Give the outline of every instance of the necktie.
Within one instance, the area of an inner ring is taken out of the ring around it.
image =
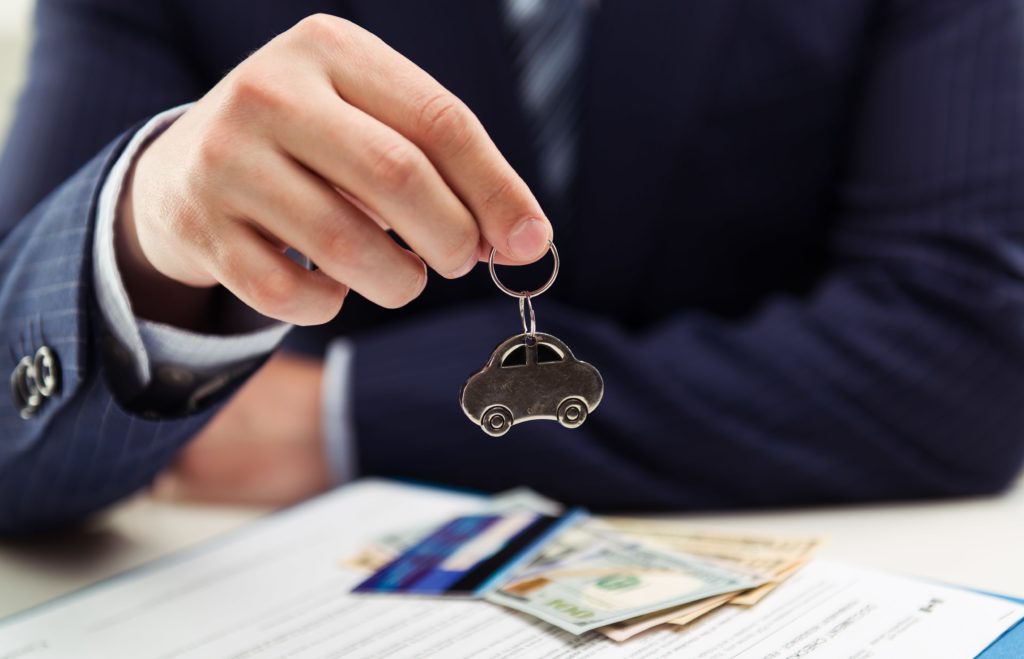
[[[576,169],[581,109],[581,77],[587,10],[583,0],[504,0],[505,20],[517,72],[520,97],[529,122],[539,163],[541,182],[549,199],[558,207],[565,205]]]

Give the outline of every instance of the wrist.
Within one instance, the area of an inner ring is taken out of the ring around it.
[[[127,174],[118,203],[114,224],[114,244],[116,261],[134,314],[140,318],[202,333],[212,326],[215,286],[195,287],[184,284],[161,273],[147,257],[139,238],[137,222],[137,203],[145,199],[144,193],[139,190],[139,170],[144,164],[149,146],[144,146]]]

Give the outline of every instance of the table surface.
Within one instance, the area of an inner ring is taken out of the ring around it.
[[[821,556],[1024,598],[1024,567],[1020,564],[1024,542],[1024,479],[1008,493],[994,498],[745,513],[673,515],[668,517],[706,527],[779,533],[823,535],[828,539]],[[0,617],[37,605],[97,581],[198,543],[240,526],[266,513],[265,509],[173,504],[139,496],[118,506],[86,530],[32,541],[0,542]]]

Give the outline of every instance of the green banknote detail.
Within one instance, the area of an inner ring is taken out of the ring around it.
[[[618,543],[594,536],[594,547],[580,546],[557,562],[545,564],[541,569],[530,569],[486,597],[489,601],[532,615],[572,633],[579,634],[602,626],[721,594],[759,586],[764,580],[751,575],[733,571],[689,556],[677,555],[636,544]]]

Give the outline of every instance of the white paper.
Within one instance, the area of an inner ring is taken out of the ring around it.
[[[530,617],[481,602],[352,595],[348,591],[365,576],[342,569],[338,560],[356,552],[369,540],[387,532],[444,519],[481,506],[482,500],[472,496],[379,481],[364,481],[266,519],[211,544],[101,584],[0,623],[0,659],[58,657],[149,658],[246,657],[468,657],[497,659],[515,657],[686,657],[742,659],[908,657],[973,657],[1024,616],[1024,607],[1008,601],[920,581],[824,561],[815,561],[751,610],[727,607],[680,631],[656,630],[619,645],[595,633],[576,638]]]

